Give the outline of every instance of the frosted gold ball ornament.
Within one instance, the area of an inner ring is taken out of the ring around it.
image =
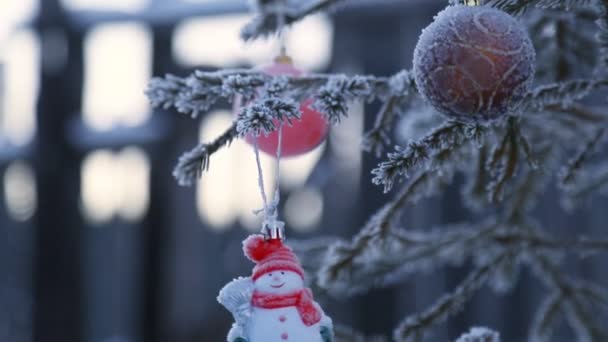
[[[506,114],[516,111],[532,84],[535,68],[535,50],[527,33],[516,19],[503,11],[483,6],[470,6],[459,5],[448,7],[437,15],[433,23],[423,30],[414,52],[414,72],[417,86],[422,96],[438,111],[448,116],[462,121],[475,122],[489,121],[502,117]]]

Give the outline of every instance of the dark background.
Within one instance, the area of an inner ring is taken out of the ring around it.
[[[248,16],[245,1],[101,0],[5,0],[0,6],[4,19],[0,39],[0,56],[3,62],[0,122],[0,342],[89,342],[223,341],[232,317],[214,300],[220,288],[232,278],[250,273],[251,265],[240,252],[240,241],[258,227],[250,211],[260,207],[252,150],[241,142],[213,157],[211,171],[196,188],[179,188],[170,173],[179,154],[196,144],[202,131],[203,140],[210,140],[231,122],[228,104],[194,121],[183,115],[151,110],[143,93],[148,77],[170,73],[184,76],[196,68],[248,67],[271,61],[277,42],[240,43],[237,34]],[[378,161],[358,151],[362,132],[374,123],[375,105],[355,105],[348,121],[332,131],[329,142],[308,156],[283,163],[283,211],[290,238],[312,238],[322,235],[351,236],[386,199],[370,181],[369,170]],[[411,66],[412,52],[420,31],[446,2],[440,1],[382,1],[383,7],[370,0],[328,15],[315,16],[296,26],[290,34],[288,48],[298,65],[310,71],[387,75]],[[418,275],[399,286],[340,301],[320,297],[335,322],[350,325],[369,334],[388,333],[404,315],[423,308],[462,279],[465,267]],[[457,336],[472,325],[485,325],[501,331],[505,341],[522,341],[543,289],[524,273],[512,296],[503,298],[484,290],[466,307],[464,313],[439,330],[438,341]],[[467,219],[457,187],[406,211],[405,224],[417,228]],[[561,232],[574,227],[580,232],[605,227],[605,213],[595,210],[567,216],[552,201],[539,209],[543,222]],[[605,278],[605,263],[569,263],[569,270]],[[273,163],[265,158],[264,164],[270,184]],[[599,209],[607,202],[594,202]]]

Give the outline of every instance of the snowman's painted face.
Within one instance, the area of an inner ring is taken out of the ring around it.
[[[278,271],[269,272],[257,278],[254,284],[256,290],[266,293],[279,294],[289,294],[300,290],[304,287],[303,280],[299,274],[292,271],[284,270],[276,270]]]

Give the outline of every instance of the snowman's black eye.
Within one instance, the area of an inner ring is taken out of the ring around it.
[[[271,277],[272,277],[272,273],[269,273],[268,276]]]
[[[281,274],[284,275],[286,273],[283,271],[281,271]]]

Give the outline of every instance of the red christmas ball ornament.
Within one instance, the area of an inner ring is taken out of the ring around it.
[[[296,156],[304,154],[312,150],[324,141],[329,131],[329,124],[321,113],[312,108],[314,101],[312,98],[306,98],[300,102],[301,120],[293,120],[291,125],[285,122],[282,128],[281,156],[286,157]],[[301,76],[305,73],[293,65],[289,57],[279,57],[272,63],[257,68],[266,74],[273,75]],[[257,137],[258,148],[262,151],[275,157],[278,146],[279,129],[267,135],[263,134]],[[244,138],[249,144],[253,145],[256,138],[253,134],[249,134]],[[235,101],[235,113],[240,106],[239,101]],[[280,123],[275,120],[276,127]]]
[[[443,114],[460,120],[476,122],[494,120],[516,110],[532,84],[535,68],[535,50],[527,33],[516,19],[502,11],[484,6],[468,6],[458,5],[448,7],[437,15],[433,23],[423,30],[414,52],[414,72],[418,89],[433,107]]]

